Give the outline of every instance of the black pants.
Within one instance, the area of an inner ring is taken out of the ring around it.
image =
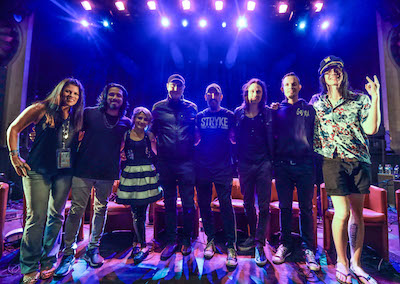
[[[303,243],[303,249],[307,249],[315,250],[313,238],[313,207],[312,200],[314,191],[313,174],[313,167],[312,160],[308,160],[300,163],[292,161],[276,161],[274,164],[275,168],[276,186],[279,200],[280,212],[281,238],[280,242],[286,246],[291,247],[292,241],[291,234],[293,191],[296,185],[300,211],[300,231]]]
[[[265,245],[266,232],[269,220],[269,206],[271,195],[271,163],[268,159],[259,163],[243,163],[239,162],[238,166],[240,186],[241,186],[241,191],[244,196],[244,207],[250,231],[250,236],[255,238],[255,241],[263,245]],[[255,194],[257,193],[259,212],[258,221],[255,206]]]
[[[134,240],[138,242],[141,246],[142,248],[146,246],[146,242],[145,227],[147,205],[141,206],[133,206],[131,205],[132,214],[133,218],[133,225],[135,233],[135,235]]]
[[[225,237],[226,239],[228,248],[234,248],[236,241],[236,226],[235,217],[232,205],[231,193],[232,187],[232,179],[225,182],[214,182],[218,197]],[[212,179],[207,180],[201,179],[203,180],[197,180],[198,202],[205,232],[207,236],[208,242],[215,238],[215,225],[210,206],[212,194]]]
[[[193,161],[181,161],[159,160],[158,165],[158,170],[160,174],[160,179],[159,181],[164,190],[164,200],[166,211],[165,217],[167,238],[167,243],[174,243],[176,240],[177,212],[176,211],[177,191],[177,186],[178,186],[183,209],[183,244],[189,244],[191,235],[193,231],[194,211],[195,211],[194,202],[194,190],[195,178],[194,165]]]

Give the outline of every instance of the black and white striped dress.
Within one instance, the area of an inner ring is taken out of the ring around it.
[[[151,159],[153,154],[151,150],[151,146],[149,137],[146,134],[143,140],[135,141],[130,138],[130,130],[127,134],[125,142],[125,153],[127,158],[126,165],[121,175],[120,184],[117,193],[117,203],[126,204],[133,206],[142,206],[159,200],[162,196],[162,189],[158,181],[159,178]]]

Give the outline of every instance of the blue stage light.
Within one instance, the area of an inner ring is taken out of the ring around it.
[[[200,19],[199,24],[199,25],[201,28],[205,28],[207,25],[207,20],[205,19]]]
[[[103,24],[104,27],[109,27],[110,25],[110,24],[107,20],[103,20],[102,24]]]
[[[301,30],[305,29],[306,25],[306,22],[305,21],[301,21],[298,26],[299,26],[299,29],[303,29]]]
[[[221,24],[223,28],[226,28],[227,24],[225,21],[223,22],[221,23],[223,24]]]
[[[188,21],[185,19],[182,20],[182,25],[183,27],[187,27],[188,25]]]
[[[236,23],[238,29],[240,30],[244,28],[247,28],[248,26],[247,20],[246,17],[242,16],[240,17],[239,17]]]
[[[89,26],[89,22],[85,19],[82,19],[80,22],[83,27],[88,27]]]
[[[328,29],[330,25],[330,22],[327,20],[323,22],[321,26],[321,29],[324,30]]]
[[[169,27],[170,25],[170,20],[166,17],[162,17],[161,22],[162,26],[165,27]]]

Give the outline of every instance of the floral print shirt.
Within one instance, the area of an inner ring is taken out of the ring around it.
[[[313,105],[316,112],[314,135],[314,151],[325,157],[333,158],[338,156],[342,158],[354,158],[360,161],[371,164],[369,149],[369,145],[367,136],[362,127],[362,123],[366,120],[371,106],[371,101],[368,95],[351,93],[351,98],[347,99],[341,98],[333,105],[328,98],[327,94],[320,93],[313,96],[310,102]]]

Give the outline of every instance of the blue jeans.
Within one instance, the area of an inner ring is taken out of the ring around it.
[[[39,261],[42,267],[51,267],[57,260],[57,256],[61,243],[61,229],[64,218],[64,210],[71,184],[72,176],[48,176],[39,174],[34,171],[28,171],[28,176],[23,177],[23,187],[26,204],[26,208],[27,216],[20,248],[20,265],[22,274],[27,274],[39,269]]]
[[[81,224],[81,220],[85,211],[88,201],[89,201],[92,187],[95,187],[95,198],[93,208],[94,213],[92,223],[92,229],[88,249],[92,249],[100,246],[100,240],[102,236],[107,214],[107,210],[108,198],[111,193],[114,180],[100,180],[76,177],[74,176],[72,180],[71,197],[71,207],[67,218],[65,227],[64,244],[65,244],[64,255],[70,255],[75,254],[76,241]]]
[[[303,243],[303,249],[310,249],[315,251],[313,233],[313,206],[312,201],[314,192],[313,167],[312,159],[299,162],[289,161],[276,161],[274,164],[275,168],[276,186],[278,195],[280,211],[281,237],[280,242],[289,248],[292,244],[291,233],[293,190],[296,185],[300,212],[300,232]]]

